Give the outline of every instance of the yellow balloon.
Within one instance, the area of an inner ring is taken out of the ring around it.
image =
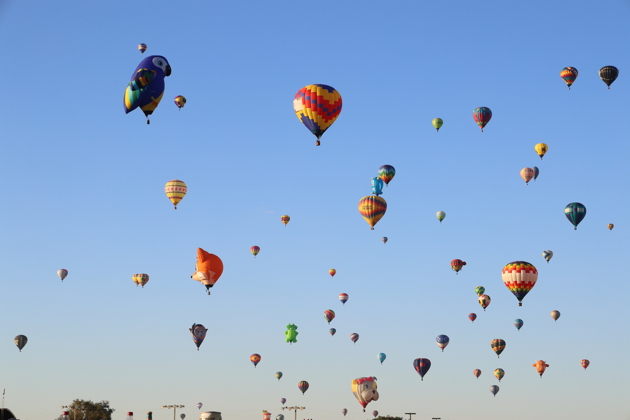
[[[543,143],[537,143],[534,148],[535,150],[542,160],[543,157],[548,150],[548,148],[547,144]]]
[[[187,186],[183,181],[179,180],[172,180],[167,182],[164,188],[165,193],[169,199],[173,204],[175,209],[177,208],[177,204],[183,199],[187,192]]]

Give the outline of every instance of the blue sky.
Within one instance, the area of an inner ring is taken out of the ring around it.
[[[1,231],[3,321],[0,325],[0,387],[6,389],[6,404],[21,420],[52,419],[75,398],[110,401],[119,420],[130,410],[139,418],[153,410],[155,420],[169,419],[173,412],[158,409],[163,404],[185,404],[188,418],[197,418],[199,400],[228,420],[260,419],[262,409],[281,414],[279,399],[307,408],[300,418],[329,419],[367,419],[372,409],[389,416],[416,411],[418,418],[467,419],[594,418],[627,419],[627,300],[624,264],[628,251],[628,103],[630,58],[627,33],[630,4],[626,1],[596,2],[357,2],[157,2],[132,6],[127,2],[0,2],[0,53],[4,61],[0,86],[0,133],[5,157],[0,172],[5,182]],[[125,116],[121,97],[133,71],[143,57],[135,48],[141,42],[168,59],[174,72],[166,80],[166,93],[149,126],[138,109]],[[319,146],[293,114],[292,101],[296,90],[313,82],[334,86],[344,99],[343,111]],[[372,232],[356,210],[360,197],[370,194],[370,179],[383,164],[394,165],[398,174],[384,191],[388,211]],[[520,306],[501,281],[500,268],[514,260],[530,261],[540,270],[538,283]],[[192,280],[197,246],[221,256],[226,268],[210,297]],[[352,378],[376,375],[382,397],[363,413],[349,389]],[[175,212],[162,190],[170,179],[184,179],[190,190]],[[576,232],[565,218],[563,207],[577,200],[589,211]],[[494,116],[482,134],[470,115],[479,106],[491,107]],[[604,65],[618,66],[621,74],[609,91],[596,73]],[[188,330],[194,322],[210,328],[200,351],[196,351]],[[563,66],[575,66],[580,73],[570,92],[558,75]],[[416,357],[430,358],[432,367],[422,382],[411,364]],[[477,303],[474,287],[483,285],[493,301],[485,313]],[[525,186],[518,173],[525,166],[541,168],[537,181]],[[298,344],[285,344],[283,332],[288,323],[298,324]],[[492,339],[504,338],[508,345],[499,360],[489,346]],[[132,273],[147,272],[151,279],[144,289],[134,287]],[[541,358],[551,365],[541,380],[531,365]],[[21,354],[11,340],[20,333],[30,338]],[[434,341],[439,333],[452,340],[443,354]],[[457,257],[468,263],[457,276],[448,264]],[[542,162],[533,148],[540,141],[550,146]],[[184,94],[188,105],[179,112],[171,99]],[[338,314],[329,327],[321,314],[331,308]],[[499,385],[491,372],[499,366],[507,372]],[[70,272],[63,284],[54,274],[60,267]],[[445,122],[438,134],[430,124],[438,116]],[[304,396],[296,387],[301,379],[311,384]],[[263,357],[256,369],[248,359],[253,352]],[[540,254],[547,248],[555,253],[548,265]],[[253,244],[262,248],[255,260],[248,251]],[[440,209],[448,214],[441,225],[434,216]],[[520,332],[511,324],[516,317],[525,320]],[[350,294],[345,307],[336,298],[343,292]],[[548,315],[554,309],[563,314],[556,323]],[[279,220],[283,213],[292,216],[287,228]],[[584,357],[592,362],[585,372],[579,364]],[[382,366],[376,358],[379,352],[388,354]],[[348,337],[354,332],[361,334],[356,345]],[[472,311],[479,316],[473,324],[466,317]],[[487,388],[501,386],[495,398]]]

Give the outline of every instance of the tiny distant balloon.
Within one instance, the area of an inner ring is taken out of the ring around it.
[[[590,365],[590,361],[586,359],[582,359],[581,362],[581,366],[586,370],[589,365]]]
[[[175,104],[179,109],[180,110],[184,107],[187,101],[185,97],[181,95],[179,95],[174,98],[174,102]]]
[[[547,262],[549,263],[550,260],[553,256],[553,252],[550,250],[546,250],[544,251],[543,251],[542,255]]]
[[[520,171],[520,175],[522,179],[526,182],[526,184],[533,178],[534,174],[534,170],[528,167],[525,167]]]
[[[532,171],[533,169],[534,173],[533,177],[534,181],[536,180],[539,174],[540,173],[539,168],[538,169],[535,165],[533,168],[532,166]]]
[[[333,277],[334,277],[337,271],[335,270],[337,269],[330,269],[329,272],[330,276]]]
[[[383,362],[386,358],[386,354],[384,353],[380,353],[376,356],[382,365]]]
[[[492,118],[492,112],[489,108],[485,107],[478,107],[473,112],[473,118],[480,128],[483,133],[483,129]]]
[[[195,322],[189,330],[192,336],[193,341],[199,352],[199,347],[203,342],[206,336],[208,329],[203,326],[202,324],[197,324]]]
[[[491,302],[491,300],[490,296],[484,294],[478,297],[478,301],[480,305],[484,310],[488,307]]]
[[[438,211],[436,214],[437,219],[441,222],[440,223],[445,219],[446,215],[447,214],[443,211]]]
[[[376,410],[375,409],[372,413],[373,417],[377,417],[378,415],[378,411]]]
[[[535,363],[531,365],[536,368],[537,371],[541,378],[547,367],[549,367],[549,366],[546,362],[542,360],[539,360]]]
[[[202,408],[203,404],[200,402],[195,405],[197,406],[199,410]]]
[[[149,279],[149,275],[145,273],[142,273],[138,274],[133,274],[132,276],[132,280],[136,285],[136,286],[140,285],[143,287],[148,283]]]
[[[252,256],[256,257],[260,251],[260,247],[256,246],[252,246],[250,249],[250,252],[254,255]]]
[[[279,380],[282,378],[283,374],[283,373],[279,371],[275,373],[275,377]]]
[[[345,417],[346,415],[348,411],[348,410],[344,408],[344,409],[341,410],[342,413]]]
[[[183,199],[187,192],[187,186],[183,181],[179,180],[172,180],[167,182],[164,188],[165,193],[170,201],[173,203],[175,209],[177,209],[177,206],[182,199]]]
[[[550,315],[554,321],[558,321],[556,320],[559,319],[560,315],[560,312],[556,310],[552,311],[551,311]]]
[[[278,414],[275,419],[278,420],[284,420],[285,416],[284,418],[284,415],[280,414]]]
[[[578,76],[578,71],[576,68],[570,67],[566,67],[562,69],[560,73],[560,77],[563,79],[567,86],[569,90],[571,86],[574,82]]]
[[[334,328],[330,328],[329,331],[330,335],[333,336],[335,335],[336,331],[336,329]]]
[[[352,333],[350,336],[351,340],[355,343],[357,342],[359,338],[359,334],[355,333]]]
[[[180,413],[180,419],[183,420],[184,420],[186,416],[183,412],[181,415]]]
[[[516,330],[520,330],[524,323],[522,319],[517,319],[514,322],[514,326],[518,329]]]
[[[290,216],[286,215],[282,215],[284,216],[281,216],[281,222],[286,226],[290,220]]]
[[[429,359],[423,358],[418,358],[413,361],[413,366],[417,373],[421,376],[421,381],[425,375],[429,370],[431,366],[431,363]]]
[[[495,339],[491,341],[491,347],[493,351],[497,354],[498,358],[503,351],[505,349],[506,343],[503,339]]]
[[[468,316],[469,320],[472,322],[474,322],[476,320],[477,316],[475,313],[470,313]]]
[[[286,398],[281,398],[280,401],[283,405],[286,403]]]
[[[584,218],[586,214],[586,209],[584,205],[578,202],[574,202],[569,204],[565,208],[565,215],[570,222],[574,225],[574,230],[577,230],[578,225]]]
[[[345,304],[348,300],[349,295],[345,293],[341,293],[339,296],[339,299],[345,307]]]
[[[59,269],[57,272],[58,277],[60,278],[62,282],[67,277],[68,273],[69,272],[65,269]]]
[[[610,86],[616,79],[618,77],[619,71],[615,66],[603,66],[598,72],[599,76],[604,83],[608,86],[608,89],[610,89]]]
[[[19,335],[14,338],[14,342],[18,348],[20,352],[22,352],[21,351],[27,343],[28,341],[27,337],[24,335]]]
[[[382,241],[384,244],[387,243],[388,239],[387,237],[383,237],[382,240]]]
[[[450,341],[449,337],[445,335],[438,335],[436,338],[436,344],[441,348],[442,352],[443,352],[445,348],[446,348]]]
[[[298,383],[298,387],[299,389],[303,394],[307,391],[309,387],[309,383],[306,381],[301,381]]]
[[[453,259],[450,264],[453,270],[458,274],[458,273],[466,264],[467,263],[459,259]]]
[[[141,53],[144,53],[147,49],[147,45],[143,43],[140,43],[137,48]]]
[[[261,359],[261,356],[258,354],[252,354],[250,357],[250,361],[254,364],[255,368],[260,361]]]
[[[436,131],[439,132],[439,130],[442,126],[443,124],[443,120],[440,118],[436,118],[432,120],[432,124],[435,129],[436,127]]]
[[[496,368],[494,372],[494,376],[498,379],[499,383],[504,376],[505,375],[505,371],[502,369],[500,368]]]
[[[329,309],[324,311],[324,317],[328,324],[335,318],[335,312],[332,310]]]
[[[614,224],[608,224],[607,226],[609,230],[612,230],[614,228]]]
[[[475,293],[479,296],[480,296],[485,293],[485,288],[482,286],[477,286],[475,289]]]
[[[489,387],[490,391],[493,395],[494,397],[499,391],[499,386],[495,385],[493,385]]]
[[[330,86],[322,84],[311,84],[302,88],[295,94],[293,102],[294,111],[297,117],[317,139],[316,146],[320,146],[320,138],[324,133],[337,119],[342,109],[342,99],[338,91]]]
[[[534,149],[542,161],[544,155],[545,155],[548,150],[548,145],[544,143],[539,143],[534,146]]]
[[[473,375],[478,379],[482,372],[480,369],[476,369],[473,371]]]
[[[382,189],[383,185],[383,180],[379,177],[375,177],[371,179],[372,194],[373,194],[377,196],[381,195],[383,193]]]
[[[378,173],[379,176],[385,184],[387,187],[390,181],[395,177],[396,171],[394,167],[390,165],[384,165],[379,168]]]

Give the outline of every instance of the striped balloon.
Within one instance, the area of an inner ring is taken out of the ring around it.
[[[468,316],[469,320],[472,322],[474,322],[476,320],[477,316],[475,313],[470,313]]]
[[[499,358],[499,356],[503,351],[505,349],[506,343],[503,339],[495,339],[491,341],[491,347],[497,355]]]
[[[324,311],[324,317],[328,324],[335,318],[335,313],[334,311],[329,309]]]
[[[518,298],[519,306],[522,306],[522,300],[536,284],[538,276],[538,272],[535,266],[525,261],[515,261],[507,264],[502,270],[502,279],[507,288]]]
[[[358,207],[359,212],[362,216],[371,227],[371,230],[374,230],[374,227],[378,222],[384,215],[386,211],[387,207],[387,203],[383,198],[378,196],[371,195],[363,197],[359,202]]]
[[[478,379],[481,374],[483,372],[479,369],[475,369],[473,372],[474,376]]]
[[[574,230],[576,230],[578,225],[584,218],[586,214],[586,209],[584,205],[577,202],[568,204],[565,208],[565,215],[570,222],[574,225]]]
[[[164,188],[165,193],[169,199],[173,204],[176,210],[179,202],[183,199],[187,192],[187,186],[183,181],[179,180],[172,180],[167,182]]]
[[[345,293],[341,293],[339,296],[339,299],[345,307],[345,304],[348,300],[349,295]]]
[[[297,92],[294,98],[293,103],[294,110],[297,117],[317,138],[316,145],[319,146],[321,137],[324,133],[335,121],[338,117],[342,109],[342,99],[338,91],[330,86],[322,84],[313,84],[304,87]]]
[[[281,216],[281,222],[286,226],[290,220],[290,216],[286,215],[282,215],[284,216]]]
[[[307,391],[309,387],[309,383],[306,381],[301,381],[298,383],[298,387],[299,389],[303,394]]]
[[[586,359],[582,359],[581,362],[582,367],[586,370],[586,368],[590,365],[590,361]]]
[[[478,301],[484,310],[488,307],[491,302],[491,300],[490,296],[483,294],[478,297]]]
[[[569,91],[571,86],[576,79],[578,75],[578,71],[576,68],[570,67],[566,67],[562,69],[560,73],[560,77],[564,80],[569,89]]]
[[[254,255],[252,256],[256,257],[260,251],[260,247],[256,246],[252,246],[250,249],[250,252]]]
[[[498,379],[499,383],[504,376],[505,375],[505,371],[502,369],[500,368],[496,368],[494,372],[494,376]]]
[[[417,373],[421,376],[421,381],[425,375],[429,370],[431,366],[431,362],[429,359],[423,358],[418,358],[413,361],[413,366]]]
[[[137,47],[140,52],[143,53],[147,50],[147,45],[143,43],[142,43],[137,46],[139,47]]]
[[[610,90],[610,86],[616,79],[618,77],[619,71],[615,66],[603,66],[598,72],[600,77],[603,82],[607,84],[608,88]]]
[[[149,279],[149,275],[144,273],[140,274],[133,274],[132,279],[135,284],[144,287],[144,285],[148,283]]]
[[[528,186],[528,182],[534,177],[534,171],[532,168],[526,167],[520,171],[520,175],[521,177],[526,183]]]
[[[329,273],[331,277],[334,277],[336,273],[336,269],[329,269]]]
[[[355,343],[357,342],[359,338],[359,334],[355,333],[352,333],[350,336],[351,340]]]
[[[473,118],[480,128],[483,133],[483,129],[492,118],[492,112],[489,108],[485,107],[478,107],[473,112]]]
[[[389,182],[394,178],[396,172],[394,167],[390,165],[384,165],[379,168],[378,173],[379,176],[388,187]]]

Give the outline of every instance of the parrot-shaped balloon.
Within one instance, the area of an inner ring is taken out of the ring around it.
[[[171,67],[166,58],[162,56],[153,55],[148,57],[141,61],[134,71],[125,92],[123,101],[125,113],[128,113],[139,107],[144,113],[147,118],[147,124],[150,124],[149,116],[153,113],[159,104],[163,96],[165,87],[164,77],[171,75]]]

